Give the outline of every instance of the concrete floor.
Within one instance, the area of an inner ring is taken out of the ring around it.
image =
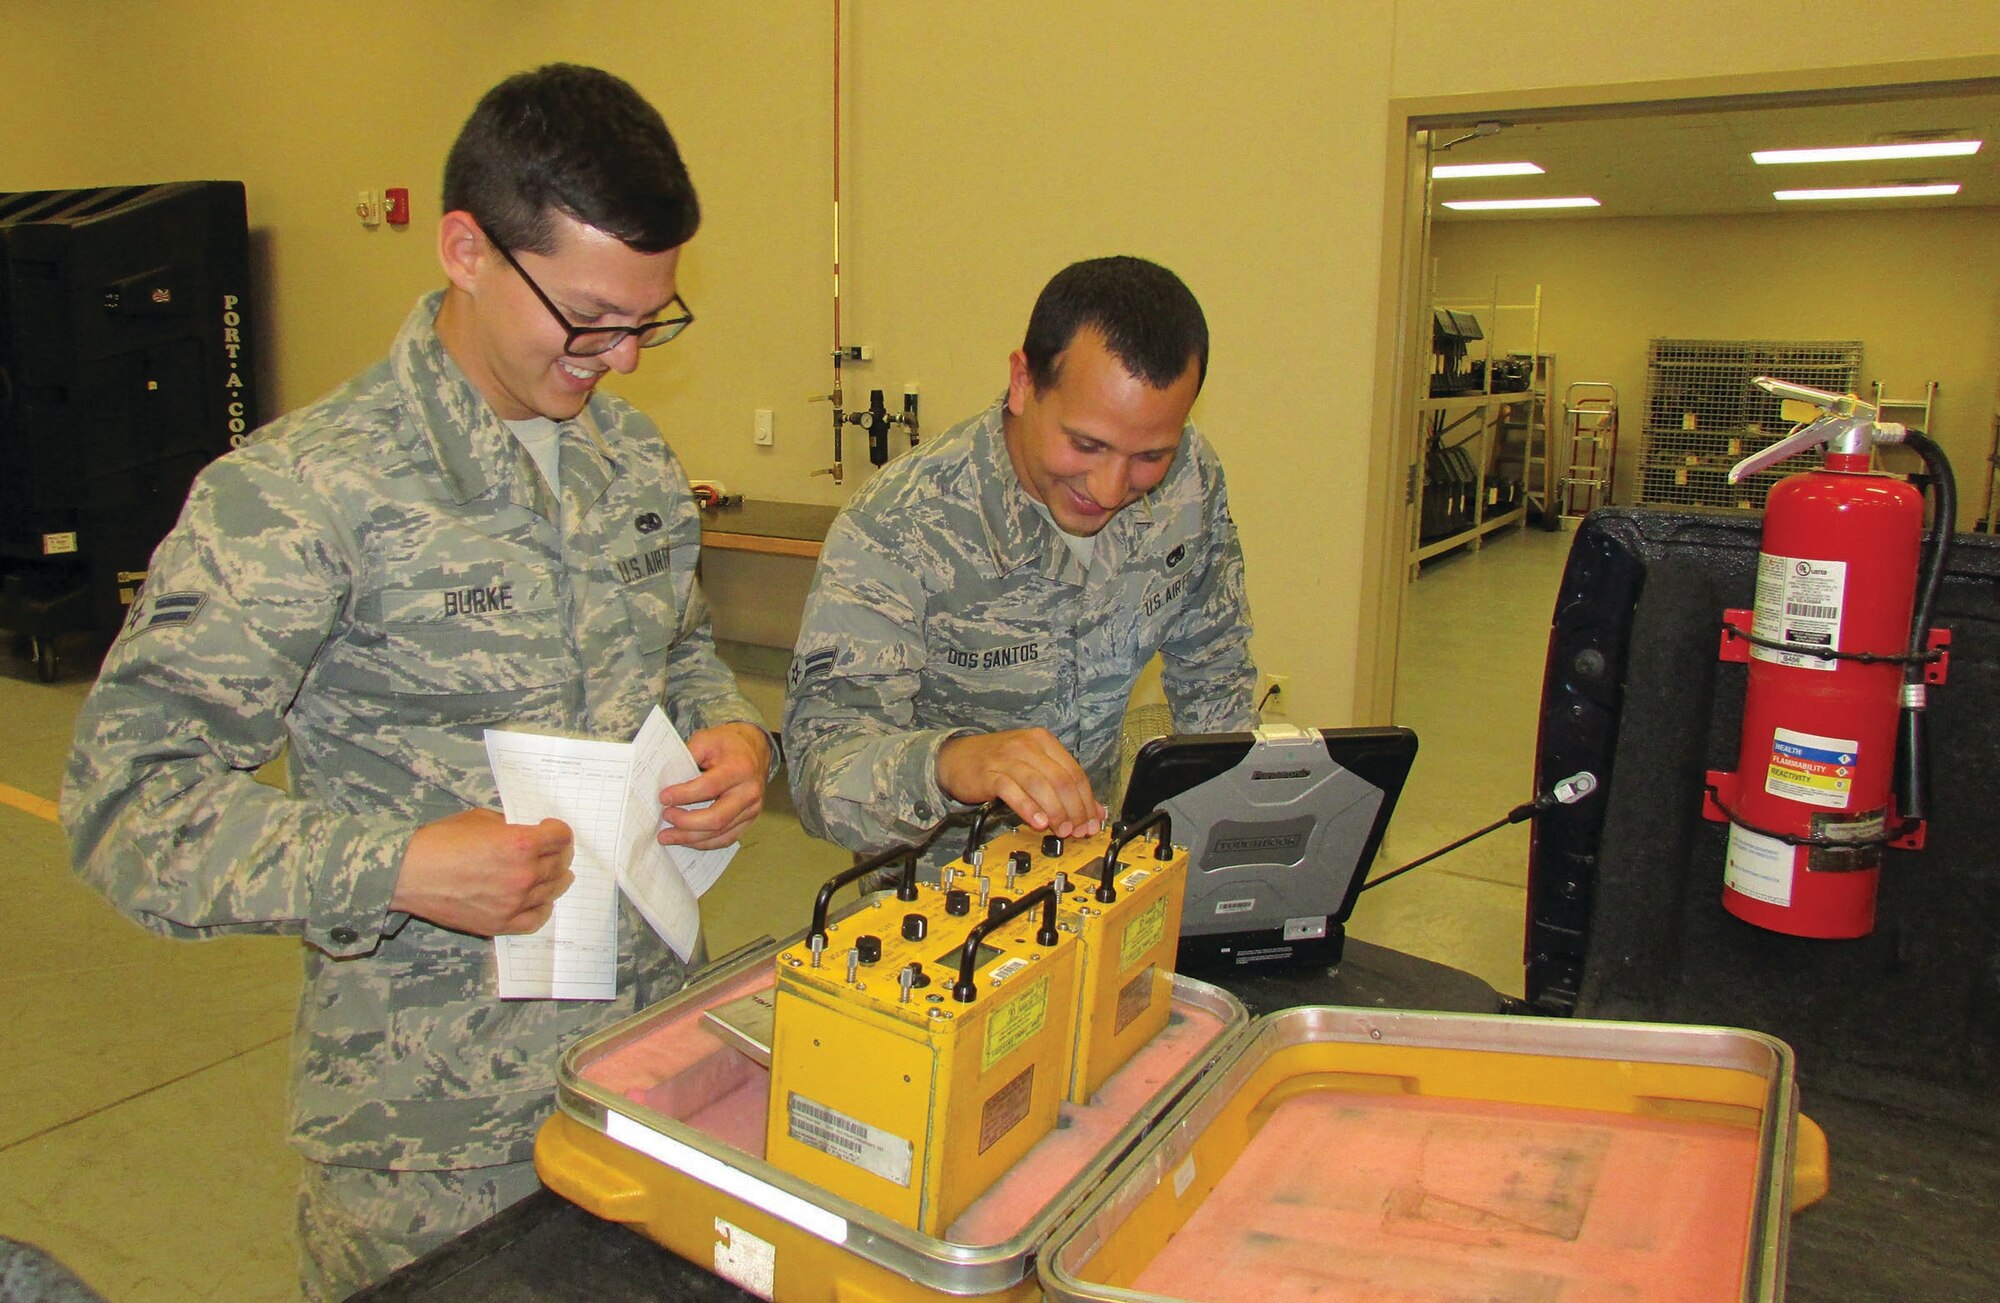
[[[291,1221],[296,1159],[281,1135],[287,1040],[301,970],[296,941],[240,938],[196,945],[158,939],[127,922],[71,875],[53,810],[75,713],[89,685],[75,668],[55,685],[38,684],[28,663],[0,654],[0,717],[8,721],[0,759],[0,838],[15,848],[0,911],[11,953],[0,1008],[0,1234],[44,1246],[111,1300],[284,1299],[296,1297]],[[1398,718],[1422,739],[1417,765],[1378,862],[1380,872],[1496,818],[1529,794],[1533,729],[1550,610],[1569,535],[1505,534],[1483,551],[1434,560],[1413,590],[1402,640]],[[1504,991],[1519,994],[1526,832],[1517,826],[1362,897],[1352,934],[1470,970]],[[714,953],[765,933],[783,936],[804,926],[815,886],[847,858],[803,834],[777,790],[730,871],[703,904]],[[781,681],[759,673],[744,685],[775,722]]]

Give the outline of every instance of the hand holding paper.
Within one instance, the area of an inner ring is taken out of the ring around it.
[[[496,730],[486,732],[488,754],[509,823],[531,823],[550,816],[566,821],[575,833],[574,886],[557,901],[549,922],[532,936],[498,938],[502,998],[612,998],[616,992],[616,895],[619,888],[683,961],[693,953],[700,931],[698,898],[720,875],[738,848],[735,842],[702,851],[658,842],[660,789],[703,777],[699,765],[662,711],[655,706],[632,743],[590,741]]]
[[[697,731],[687,739],[687,751],[698,770],[686,780],[677,778],[659,793],[664,823],[658,837],[663,845],[710,849],[733,843],[762,810],[771,743],[763,730],[747,723],[729,723]]]

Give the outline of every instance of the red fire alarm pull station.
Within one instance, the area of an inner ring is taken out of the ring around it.
[[[410,219],[410,207],[409,190],[405,188],[389,188],[384,191],[385,218],[389,225],[400,227],[408,225]]]

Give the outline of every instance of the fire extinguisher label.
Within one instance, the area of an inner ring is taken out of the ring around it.
[[[1774,905],[1788,907],[1792,904],[1795,853],[1793,846],[1776,838],[1754,832],[1732,823],[1730,827],[1725,872],[1725,883],[1728,888],[1742,895]]]
[[[1814,649],[1839,650],[1847,563],[1760,553],[1752,633],[1760,638]],[[1832,672],[1838,663],[1799,651],[1784,651],[1753,645],[1750,654],[1757,660],[1789,667]]]
[[[1836,842],[1845,841],[1871,844],[1847,846],[1813,846],[1808,850],[1805,867],[1812,872],[1856,871],[1879,868],[1882,861],[1882,846],[1878,843],[1886,831],[1887,811],[1883,808],[1840,814],[1816,813],[1811,816],[1811,835]]]
[[[1858,742],[1779,728],[1775,730],[1764,790],[1771,795],[1830,809],[1846,810],[1850,804],[1854,772],[1859,758]]]

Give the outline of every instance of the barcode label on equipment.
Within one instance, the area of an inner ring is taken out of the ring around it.
[[[1029,960],[1017,957],[1006,961],[994,968],[989,975],[989,979],[992,984],[997,986],[1016,973],[1026,969],[1029,965]]]
[[[796,1141],[907,1188],[911,1181],[914,1145],[910,1141],[864,1123],[793,1092],[788,1092],[787,1104],[788,1134]]]
[[[1785,607],[1787,614],[1803,616],[1819,619],[1835,619],[1840,613],[1840,608],[1836,606],[1817,605],[1788,602]]]

